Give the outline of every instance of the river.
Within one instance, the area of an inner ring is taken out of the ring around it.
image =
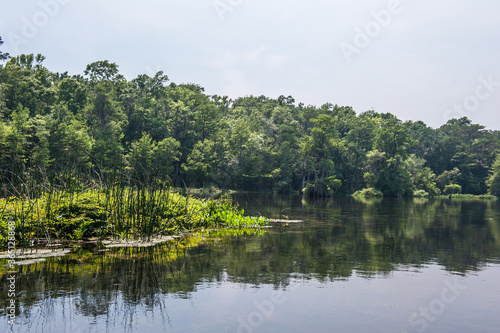
[[[16,268],[16,319],[11,331],[40,333],[127,332],[332,332],[497,332],[500,325],[500,203],[493,201],[450,201],[446,199],[382,199],[360,200],[349,197],[309,200],[297,195],[283,196],[268,194],[236,194],[233,198],[248,215],[261,215],[278,219],[299,219],[302,223],[273,223],[272,228],[236,235],[225,232],[205,232],[151,248],[130,248],[110,249],[85,245],[68,255]],[[0,272],[1,311],[0,332],[9,332],[11,328],[6,319],[6,308],[9,304],[7,270],[5,266]]]

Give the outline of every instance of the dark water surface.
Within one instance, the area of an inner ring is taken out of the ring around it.
[[[229,235],[225,232],[208,233],[148,249],[116,249],[82,248],[67,256],[16,268],[16,323],[12,332],[141,332],[478,332],[497,332],[500,325],[500,203],[484,201],[459,201],[416,199],[403,200],[391,199],[358,201],[352,198],[306,200],[299,196],[284,196],[247,194],[234,197],[250,216],[260,214],[274,218],[301,219],[304,223],[277,224],[260,235]],[[0,269],[0,332],[11,332],[5,317],[5,308],[9,303],[6,267]]]

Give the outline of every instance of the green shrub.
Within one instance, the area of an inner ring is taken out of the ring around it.
[[[460,185],[456,184],[449,184],[451,185],[446,185],[444,190],[444,194],[448,194],[446,195],[453,194],[457,194],[461,193],[462,189],[462,188]]]
[[[424,190],[417,190],[413,192],[413,197],[418,197],[422,198],[425,197],[429,197],[429,193]]]
[[[374,188],[364,188],[364,189],[356,191],[353,195],[353,196],[364,197],[383,197],[383,193],[380,191]]]

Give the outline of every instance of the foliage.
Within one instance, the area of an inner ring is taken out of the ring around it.
[[[424,190],[416,190],[415,192],[414,190],[413,197],[418,197],[416,198],[420,197],[422,198],[425,197],[429,197],[429,193]]]
[[[72,174],[85,183],[96,183],[114,186],[125,179],[127,184],[148,186],[158,179],[174,187],[215,187],[223,189],[246,190],[301,191],[308,196],[327,196],[354,193],[365,188],[373,188],[388,196],[412,196],[415,191],[422,190],[434,197],[444,192],[448,185],[459,185],[465,194],[497,193],[494,163],[500,148],[500,132],[486,130],[484,126],[472,123],[468,118],[452,119],[438,129],[430,128],[422,122],[403,122],[391,114],[368,110],[357,115],[351,107],[326,103],[318,107],[295,102],[292,96],[267,97],[263,96],[245,96],[233,100],[226,96],[208,95],[201,86],[194,84],[175,84],[161,71],[151,75],[142,74],[129,81],[120,74],[118,65],[107,60],[92,62],[80,76],[52,72],[44,66],[44,55],[21,54],[0,65],[0,179],[2,196],[13,195],[27,183],[42,183]]]
[[[317,118],[311,119],[312,124],[316,125],[311,131],[311,135],[304,138],[302,148],[302,152],[308,162],[308,174],[312,174],[312,179],[308,177],[303,193],[309,196],[328,196],[333,194],[342,184],[341,180],[337,179],[336,174],[335,157],[342,155],[344,148],[342,144],[338,139],[338,135],[335,129],[336,125],[336,119],[326,113]]]
[[[364,189],[356,191],[353,195],[353,196],[358,197],[383,197],[383,193],[378,190],[374,188],[364,188]]]
[[[444,194],[452,195],[453,194],[457,194],[461,193],[462,189],[462,188],[460,185],[456,184],[449,184],[451,185],[446,185],[444,190]]]
[[[460,170],[456,167],[452,170],[444,171],[441,175],[437,177],[436,181],[440,189],[443,191],[447,185],[456,184],[458,184],[459,179],[461,175]]]
[[[499,197],[500,197],[500,154],[498,155],[497,155],[496,159],[491,169],[489,178],[488,178],[486,183],[487,183],[489,191],[489,194]]]
[[[0,246],[5,246],[7,237],[7,221],[14,221],[17,233],[16,240],[23,246],[40,240],[63,239],[79,239],[93,237],[148,238],[154,236],[176,234],[181,231],[197,230],[203,228],[251,228],[263,226],[269,223],[267,219],[244,216],[244,211],[236,209],[229,196],[223,196],[217,199],[197,199],[187,196],[183,196],[170,190],[159,187],[154,188],[111,187],[73,193],[66,191],[48,191],[35,198],[19,198],[13,197],[0,199],[0,220],[2,224],[0,230]]]
[[[453,194],[452,193],[451,198],[455,199],[464,200],[496,200],[499,199],[495,196],[486,194],[482,195],[464,194]],[[441,196],[444,198],[449,198],[449,194],[448,196]]]
[[[0,51],[0,61],[6,60],[10,58],[9,53],[4,53]],[[4,42],[2,40],[1,36],[0,39],[0,47]]]
[[[415,197],[415,193],[421,191],[427,193],[427,196],[437,196],[441,194],[441,190],[437,186],[436,181],[436,177],[430,168],[425,166],[426,161],[413,155],[411,155],[406,161],[406,167],[410,174],[412,184],[416,190],[413,194]]]

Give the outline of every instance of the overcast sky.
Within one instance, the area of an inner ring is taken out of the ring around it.
[[[352,107],[358,113],[371,109],[392,113],[402,120],[421,120],[433,127],[439,127],[450,118],[466,116],[490,129],[500,129],[500,2],[496,0],[273,0],[145,0],[141,1],[115,0],[0,0],[0,34],[5,42],[1,50],[12,54],[41,53],[46,56],[45,66],[54,71],[82,74],[87,64],[101,59],[117,63],[122,74],[130,80],[142,73],[152,75],[161,69],[176,83],[192,82],[203,86],[208,94],[228,95],[233,98],[249,95],[263,95],[274,98],[280,95],[292,95],[297,102],[319,106],[328,102]]]

